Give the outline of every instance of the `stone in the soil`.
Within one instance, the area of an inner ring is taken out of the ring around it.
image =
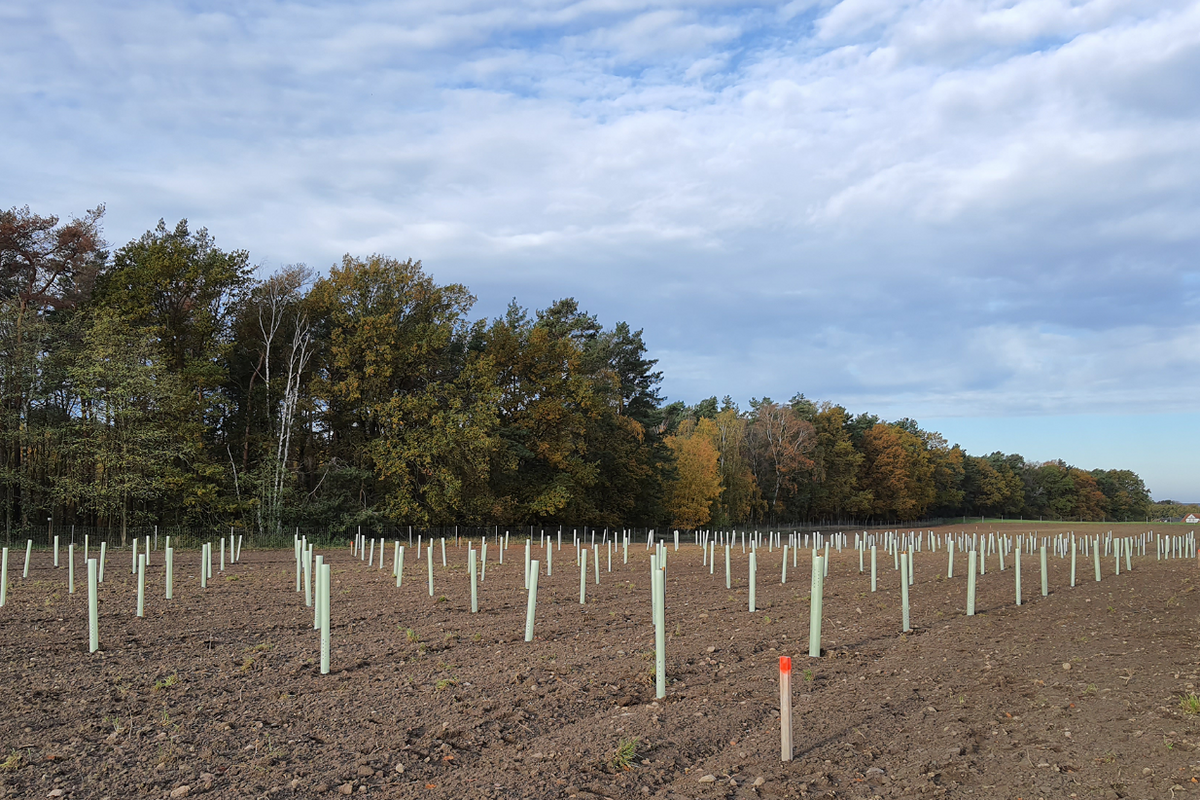
[[[711,774],[707,774],[698,779],[700,783],[715,783],[716,779],[715,775]]]
[[[172,799],[186,797],[190,793],[191,787],[185,784],[177,787],[171,791],[170,796]]]
[[[350,783],[346,783],[338,787],[338,792],[343,795],[350,795],[353,793],[354,789],[353,785]]]
[[[374,769],[368,765],[364,765],[357,768],[357,775],[361,777],[370,777],[374,775]]]

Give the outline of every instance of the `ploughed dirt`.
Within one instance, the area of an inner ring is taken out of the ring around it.
[[[1106,557],[1100,584],[1081,557],[1078,587],[1069,588],[1069,560],[1050,559],[1050,596],[1042,598],[1036,557],[1024,556],[1025,605],[1015,607],[1012,565],[1003,573],[992,555],[979,582],[977,616],[966,617],[966,561],[960,554],[950,580],[944,551],[917,553],[911,599],[913,633],[902,635],[898,574],[882,551],[876,594],[854,551],[834,552],[824,597],[824,658],[808,659],[809,553],[780,585],[780,551],[760,550],[756,614],[747,609],[747,557],[734,548],[732,589],[725,588],[722,560],[711,576],[694,544],[669,553],[667,583],[667,697],[655,703],[648,552],[631,546],[627,566],[616,550],[610,574],[603,551],[600,585],[589,568],[586,605],[579,604],[579,573],[570,544],[555,553],[553,576],[540,576],[535,642],[524,643],[523,540],[514,539],[500,566],[492,543],[478,614],[470,614],[466,548],[449,543],[447,568],[436,559],[434,597],[428,593],[425,559],[408,550],[404,586],[396,589],[390,570],[369,567],[346,548],[324,552],[333,565],[333,655],[331,675],[321,676],[312,612],[296,592],[291,551],[250,552],[201,590],[198,552],[179,552],[175,600],[163,599],[163,554],[153,554],[145,619],[137,619],[128,551],[112,552],[101,591],[100,652],[88,654],[85,568],[77,571],[77,594],[68,595],[66,569],[52,569],[48,552],[35,552],[30,578],[22,580],[23,548],[10,554],[8,603],[0,612],[0,796],[28,798],[242,797],[549,798],[959,797],[1012,798],[1200,798],[1200,715],[1184,713],[1180,697],[1200,690],[1200,575],[1196,559],[1158,562],[1151,551],[1118,576]],[[778,659],[793,657],[795,761],[780,762]],[[613,763],[620,744],[637,740],[626,766]]]

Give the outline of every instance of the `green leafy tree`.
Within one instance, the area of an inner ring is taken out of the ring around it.
[[[880,418],[873,414],[863,413],[853,417],[847,422],[845,427],[855,447],[861,450],[863,446],[863,440],[868,431],[881,422]]]
[[[1006,486],[1003,504],[992,511],[1007,516],[1020,515],[1027,505],[1025,477],[1028,466],[1023,457],[1018,454],[1004,454],[1000,452],[994,452],[987,457],[990,464],[1002,478]]]
[[[724,399],[721,409],[713,418],[715,431],[714,444],[717,450],[722,490],[716,504],[713,523],[722,527],[756,521],[765,513],[766,505],[749,461],[749,421],[727,395]]]
[[[957,444],[952,447],[940,433],[927,431],[920,431],[919,435],[923,441],[933,469],[934,499],[928,511],[934,515],[952,516],[961,512],[965,498],[964,482],[965,478],[964,452]]]
[[[465,315],[475,300],[461,284],[438,286],[417,261],[400,261],[380,255],[360,260],[348,256],[312,287],[309,303],[322,346],[315,389],[325,408],[322,426],[331,433],[330,459],[342,462],[360,479],[357,496],[360,514],[378,510],[391,518],[425,524],[477,517],[493,442],[495,392],[491,362],[483,354],[468,354]]]
[[[835,520],[847,519],[868,510],[871,497],[859,487],[859,474],[864,455],[853,446],[849,430],[850,418],[843,407],[822,402],[811,416],[816,441],[812,455],[813,464],[807,484],[807,507],[803,516]]]
[[[584,446],[587,457],[596,467],[596,480],[582,492],[564,510],[564,519],[591,520],[591,524],[618,527],[632,525],[657,525],[664,516],[662,474],[665,468],[659,452],[667,450],[665,444],[655,435],[652,445],[641,424],[627,416],[619,415],[606,408],[587,419]]]
[[[253,514],[259,529],[279,534],[287,518],[301,518],[305,498],[299,490],[301,481],[309,471],[303,464],[303,443],[312,436],[296,435],[302,418],[312,419],[311,364],[318,345],[305,303],[307,290],[314,276],[303,264],[284,268],[252,288],[238,308],[234,324],[233,346],[229,349],[227,395],[231,404],[225,420],[226,448],[239,514]]]
[[[62,387],[59,351],[70,342],[72,309],[88,299],[95,277],[108,259],[100,227],[104,209],[102,205],[80,217],[61,224],[58,217],[33,214],[28,206],[0,212],[0,476],[7,529],[17,520],[23,527],[52,509],[50,491],[61,461],[53,450],[73,399]]]
[[[1072,506],[1071,494],[1073,489],[1070,479],[1067,465],[1060,461],[1039,463],[1029,463],[1025,465],[1022,474],[1024,485],[1025,506],[1022,514],[1030,518],[1044,518],[1061,519],[1070,514]]]
[[[108,309],[89,319],[79,351],[67,375],[80,400],[79,414],[72,419],[62,453],[76,466],[56,486],[59,501],[93,513],[108,525],[119,524],[124,545],[130,523],[148,522],[156,516],[157,501],[171,491],[171,484],[179,478],[175,466],[193,443],[180,436],[181,422],[187,406],[186,387],[166,367],[153,336]]]
[[[720,410],[716,396],[712,396],[699,402],[694,406],[689,409],[689,415],[696,420],[707,418],[711,419],[716,417]]]
[[[665,514],[662,482],[656,479],[670,458],[662,433],[664,419],[658,387],[663,374],[655,368],[657,361],[648,357],[641,330],[632,331],[627,323],[619,322],[611,329],[602,330],[583,344],[582,368],[605,407],[588,417],[587,451],[598,467],[597,479],[589,491],[591,514],[597,524],[618,525],[655,525]],[[579,507],[576,513],[587,510]]]
[[[1152,503],[1148,492],[1141,478],[1131,470],[1098,470],[1090,472],[1105,497],[1104,512],[1106,518],[1121,521],[1139,520],[1150,516]]]
[[[996,453],[987,457],[966,456],[963,461],[963,473],[964,511],[984,516],[1005,516],[1019,513],[1024,502],[1023,484],[1019,472],[1013,470],[1002,454]]]
[[[232,346],[231,325],[235,312],[251,282],[248,254],[244,250],[222,251],[204,228],[192,232],[184,219],[170,230],[161,219],[155,229],[117,250],[110,267],[98,277],[92,307],[111,310],[136,327],[147,330],[155,339],[167,370],[185,384],[191,400],[181,433],[188,437],[189,461],[180,464],[180,477],[171,503],[163,499],[162,513],[182,514],[182,519],[194,521],[224,518],[232,510],[226,497],[227,443],[219,440],[227,416],[228,355]]]
[[[578,513],[599,476],[599,465],[588,454],[589,419],[599,415],[605,403],[582,368],[583,342],[598,329],[586,315],[571,317],[560,303],[534,321],[514,301],[504,317],[494,320],[481,337],[481,347],[496,366],[496,387],[499,393],[497,443],[490,474],[498,515],[503,521],[566,521],[564,514],[572,505]]]
[[[226,252],[218,248],[205,228],[191,232],[185,219],[169,230],[161,219],[155,229],[115,251],[112,268],[103,274],[97,285],[96,302],[127,317],[134,325],[147,327],[157,336],[169,370],[179,375],[200,396],[214,389],[224,381],[221,353],[228,345],[229,327],[236,305],[251,283],[248,252],[241,250]]]

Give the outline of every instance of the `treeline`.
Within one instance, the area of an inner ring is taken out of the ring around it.
[[[298,264],[256,280],[246,251],[220,249],[206,231],[163,224],[111,252],[102,238],[103,207],[68,222],[16,208],[0,212],[0,492],[6,529],[38,527],[47,521],[124,529],[134,525],[246,525],[272,534],[296,525],[344,528],[362,524],[497,524],[690,525],[832,520],[901,520],[964,514],[1129,518],[1143,516],[1150,500],[1139,478],[1128,471],[1080,471],[1059,462],[1027,464],[1018,456],[971,457],[907,419],[892,424],[798,396],[785,405],[755,400],[747,410],[711,399],[692,407],[663,403],[641,333],[620,322],[607,328],[568,298],[533,313],[512,302],[502,318],[470,319],[474,298],[464,285],[438,285],[415,261],[347,256],[324,277]]]
[[[1173,521],[1179,521],[1190,515],[1200,516],[1200,504],[1194,503],[1183,503],[1168,499],[1155,502],[1149,512],[1151,519],[1157,519]]]
[[[714,396],[692,407],[677,403],[665,408],[674,432],[665,439],[675,458],[675,474],[666,487],[675,525],[691,527],[708,524],[723,527],[756,520],[814,521],[823,523],[884,522],[965,516],[1093,520],[1144,520],[1152,504],[1141,477],[1129,470],[1081,470],[1062,461],[1028,462],[1020,455],[999,453],[974,457],[908,418],[889,423],[872,414],[851,415],[840,405],[813,402],[800,393],[784,406],[767,399],[751,401],[749,410],[741,410],[728,396],[719,404]]]

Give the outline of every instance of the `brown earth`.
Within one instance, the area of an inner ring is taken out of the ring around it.
[[[428,594],[424,560],[409,556],[403,587],[342,549],[324,553],[333,563],[333,672],[321,676],[311,610],[295,591],[292,552],[250,552],[201,591],[198,552],[179,553],[175,600],[164,600],[162,554],[154,554],[145,619],[137,619],[128,551],[112,553],[101,592],[100,653],[87,653],[86,571],[79,568],[77,594],[67,594],[66,569],[52,569],[48,552],[36,552],[30,578],[22,580],[23,551],[10,559],[8,605],[0,610],[0,797],[335,797],[348,793],[401,798],[801,797],[1200,798],[1200,716],[1185,713],[1180,700],[1200,684],[1200,572],[1195,559],[1159,563],[1151,552],[1117,577],[1108,558],[1099,584],[1081,558],[1079,586],[1069,588],[1069,561],[1051,559],[1049,597],[1041,598],[1036,557],[1024,557],[1025,605],[1015,607],[1012,568],[1002,574],[993,555],[979,584],[978,615],[966,617],[965,558],[947,580],[945,552],[918,553],[911,599],[914,633],[901,635],[898,575],[881,552],[879,591],[873,595],[853,549],[834,556],[825,589],[823,658],[808,659],[808,554],[780,585],[780,552],[760,551],[757,613],[747,612],[747,557],[734,548],[734,588],[725,590],[722,561],[712,576],[694,545],[669,554],[667,585],[667,698],[655,703],[648,553],[637,545],[595,584],[589,573],[587,605],[578,604],[579,574],[570,545],[555,554],[553,577],[541,576],[535,642],[524,643],[523,543],[514,539],[503,566],[491,562],[480,595],[480,614],[470,615],[465,547],[448,546],[449,567],[435,566],[435,597]],[[781,763],[779,751],[778,656],[794,657],[795,761]],[[613,764],[618,746],[636,738],[638,752],[625,768]]]

